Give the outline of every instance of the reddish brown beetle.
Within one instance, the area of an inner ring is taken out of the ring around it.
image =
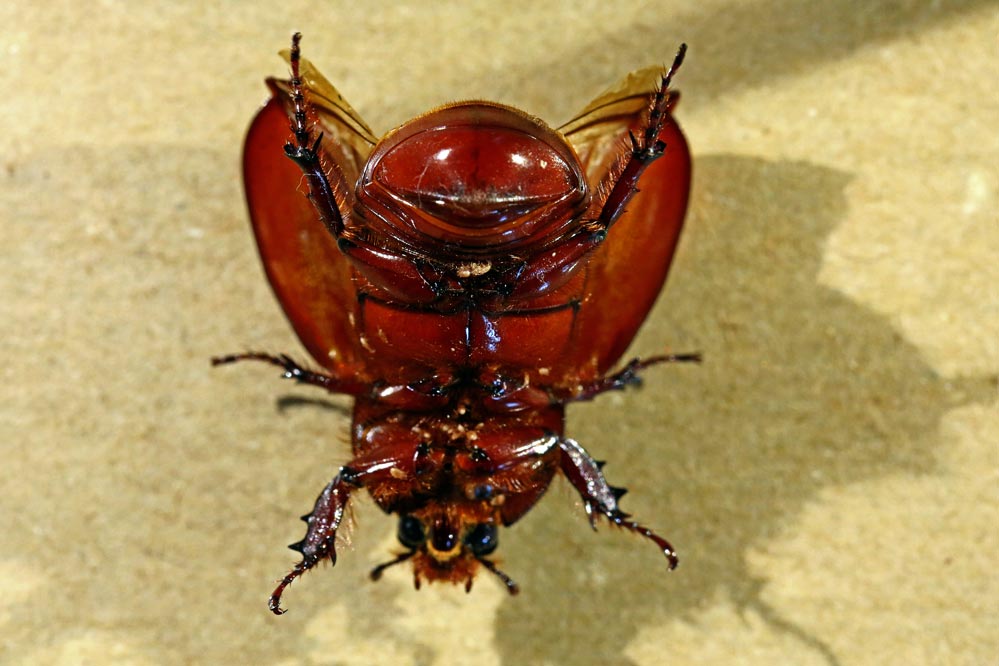
[[[499,576],[512,594],[518,587],[487,558],[497,547],[498,526],[513,524],[535,504],[560,470],[580,494],[592,526],[599,515],[654,542],[675,567],[677,558],[668,542],[618,508],[622,490],[608,485],[597,462],[578,443],[563,436],[565,406],[635,382],[641,368],[664,361],[697,360],[695,353],[638,359],[611,373],[650,309],[664,281],[685,215],[690,181],[690,159],[686,142],[670,111],[679,96],[667,88],[684,55],[685,45],[651,93],[648,72],[635,74],[596,99],[559,131],[514,108],[486,102],[448,104],[406,123],[379,140],[337,92],[300,54],[297,33],[290,52],[291,80],[267,80],[273,96],[252,122],[244,148],[244,180],[253,227],[268,278],[299,338],[324,371],[307,370],[285,355],[246,353],[213,359],[214,365],[249,359],[282,366],[285,377],[355,397],[352,432],[353,457],[326,487],[307,516],[307,535],[293,546],[303,557],[270,596],[270,609],[279,615],[283,588],[326,557],[334,563],[336,533],[352,493],[364,487],[385,512],[399,514],[398,538],[406,551],[371,572],[376,580],[389,565],[412,559],[417,588],[422,580],[471,584],[479,565]]]

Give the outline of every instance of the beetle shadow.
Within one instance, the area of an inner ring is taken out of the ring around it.
[[[352,413],[351,408],[343,404],[327,399],[309,397],[293,394],[286,394],[278,397],[275,401],[275,409],[280,414],[287,414],[293,410],[302,409],[316,409],[325,412],[333,413],[345,417],[350,417]]]
[[[503,663],[632,663],[623,652],[641,627],[663,619],[694,621],[700,612],[724,597],[742,612],[754,612],[772,627],[805,643],[831,663],[838,661],[825,643],[768,607],[762,596],[767,581],[751,572],[746,553],[765,548],[822,490],[889,474],[933,474],[935,431],[944,413],[961,402],[961,382],[951,389],[928,367],[915,347],[900,338],[887,320],[817,282],[824,243],[844,215],[846,174],[802,162],[774,162],[733,155],[714,155],[697,161],[691,215],[667,289],[631,352],[653,353],[667,343],[676,350],[698,349],[705,354],[703,366],[647,370],[644,387],[598,405],[570,409],[569,430],[598,458],[607,459],[608,481],[632,488],[622,507],[662,531],[679,549],[682,565],[670,576],[650,543],[603,527],[595,538],[582,521],[566,520],[566,502],[544,502],[509,533],[502,548],[508,567],[528,597],[544,593],[544,604],[521,598],[501,607],[495,632]],[[969,380],[968,394],[985,400],[986,387]]]
[[[629,26],[627,30],[612,34],[600,34],[596,41],[579,42],[573,50],[553,52],[552,59],[535,63],[508,86],[527,100],[549,100],[552,119],[568,118],[578,110],[579,98],[552,96],[551,91],[565,90],[565,72],[572,72],[576,89],[606,87],[608,71],[612,77],[632,68],[668,61],[681,40],[692,46],[688,56],[691,61],[677,81],[680,90],[693,93],[683,99],[683,108],[687,110],[714,104],[717,99],[745,90],[754,90],[777,78],[791,76],[851,56],[856,51],[923,31],[994,4],[994,0],[950,0],[938,3],[900,2],[876,0],[851,8],[840,3],[802,3],[791,0],[759,0],[752,2],[735,1],[703,7],[665,8],[668,20],[656,16]],[[600,61],[618,63],[614,68],[584,67],[579,64],[593,62],[595,53],[604,55]]]

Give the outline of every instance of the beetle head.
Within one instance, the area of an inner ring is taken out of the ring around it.
[[[509,107],[485,102],[466,102],[439,108],[399,127],[381,140],[370,155],[356,188],[357,208],[378,230],[415,251],[427,254],[440,253],[440,248],[473,255],[541,243],[554,237],[587,208],[589,193],[580,162],[568,141],[541,121]]]
[[[470,589],[480,564],[501,578],[512,595],[518,592],[517,585],[505,574],[497,569],[493,563],[485,558],[496,550],[498,543],[498,524],[492,519],[484,520],[436,507],[429,507],[421,512],[400,514],[397,536],[398,540],[409,551],[375,568],[371,573],[372,578],[378,579],[385,568],[412,558],[414,570],[414,581],[417,588],[424,579],[430,582],[443,581],[454,583],[465,582],[466,590]]]

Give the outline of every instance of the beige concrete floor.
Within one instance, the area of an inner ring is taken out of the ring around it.
[[[996,95],[999,12],[994,1],[797,3],[784,0],[675,2],[455,3],[430,11],[421,3],[282,2],[130,3],[109,1],[0,5],[0,155],[0,318],[3,358],[0,368],[0,662],[7,664],[665,664],[994,664],[999,657],[999,394],[999,99]],[[631,488],[624,507],[662,530],[681,550],[682,566],[669,576],[654,549],[614,530],[591,533],[564,483],[502,539],[502,562],[524,591],[509,599],[494,579],[482,578],[470,595],[438,586],[415,592],[403,566],[373,585],[364,573],[392,549],[395,522],[361,501],[352,540],[335,569],[323,568],[290,588],[284,618],[268,614],[265,597],[293,558],[283,545],[301,537],[300,515],[347,454],[345,401],[277,402],[286,396],[324,397],[283,383],[265,368],[209,369],[208,356],[251,348],[302,353],[259,268],[241,197],[238,160],[245,125],[264,96],[262,76],[285,71],[275,54],[295,28],[306,32],[305,51],[377,130],[384,130],[445,100],[480,97],[513,104],[558,123],[626,71],[667,60],[682,39],[691,49],[677,85],[685,94],[678,114],[694,150],[696,179],[689,224],[668,287],[632,349],[702,350],[704,366],[651,370],[643,388],[573,410],[569,431],[608,463],[611,481]]]

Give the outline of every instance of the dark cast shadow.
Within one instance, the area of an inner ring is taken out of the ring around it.
[[[994,389],[987,381],[943,382],[883,316],[873,313],[817,282],[823,244],[844,217],[846,174],[801,162],[775,162],[731,155],[712,155],[697,160],[693,209],[669,285],[634,347],[702,350],[703,366],[646,371],[644,389],[627,394],[620,407],[597,403],[570,411],[568,430],[606,464],[608,480],[631,490],[622,507],[648,523],[659,526],[680,550],[681,566],[669,576],[655,550],[641,540],[606,528],[594,537],[581,521],[566,517],[566,503],[548,500],[506,535],[503,558],[525,592],[500,608],[496,633],[503,663],[629,664],[622,650],[652,618],[694,619],[700,610],[724,597],[812,647],[831,664],[837,660],[823,641],[771,609],[760,594],[767,583],[747,567],[746,553],[765,546],[823,490],[893,473],[926,474],[935,471],[934,441],[940,417],[973,394],[984,402]]]

